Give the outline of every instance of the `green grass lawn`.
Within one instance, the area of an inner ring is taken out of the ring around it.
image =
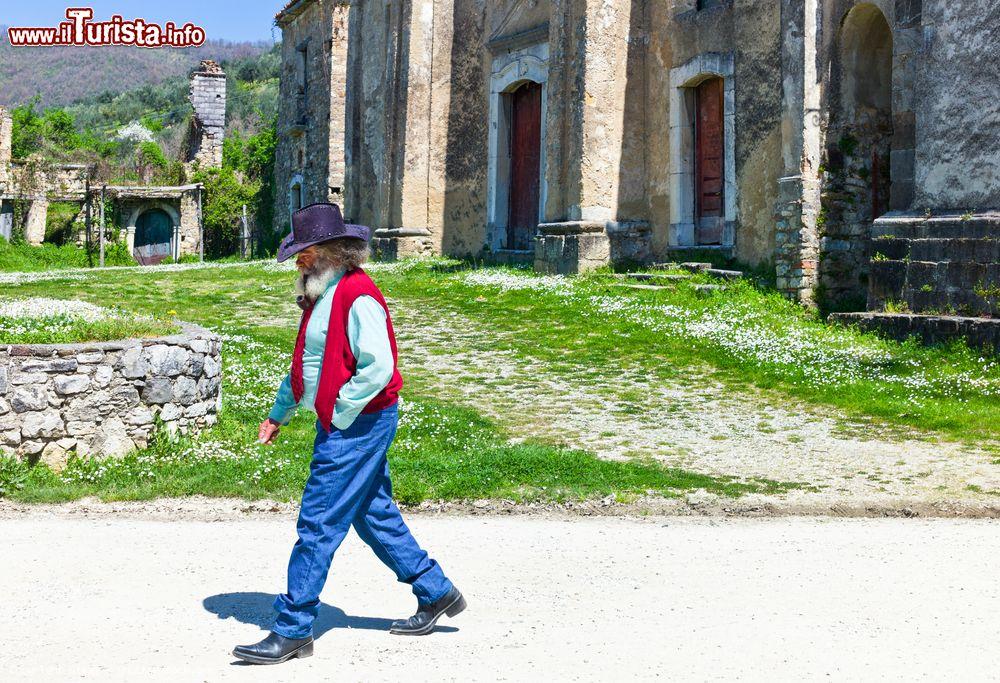
[[[607,272],[567,280],[502,269],[448,272],[441,262],[407,262],[371,267],[372,274],[390,300],[472,320],[495,333],[481,341],[482,350],[507,352],[566,368],[638,367],[655,379],[695,374],[740,391],[751,387],[775,404],[796,401],[882,421],[889,426],[928,430],[943,438],[996,441],[998,433],[1000,373],[996,363],[959,345],[932,349],[887,341],[852,330],[827,326],[811,313],[749,283],[734,283],[724,292],[701,294],[693,285],[706,280],[663,281],[663,290],[623,288],[623,280]],[[224,406],[219,425],[195,439],[157,440],[149,449],[117,461],[75,460],[60,474],[6,460],[0,468],[0,486],[10,498],[28,501],[64,500],[89,495],[118,500],[193,494],[296,499],[305,480],[314,428],[309,416],[296,417],[272,449],[255,444],[256,430],[287,367],[298,313],[291,296],[292,271],[269,264],[227,264],[213,267],[114,271],[16,280],[5,285],[5,296],[70,296],[156,316],[175,309],[181,318],[207,326],[224,334]],[[460,401],[446,402],[435,390],[434,376],[408,368],[405,356],[400,360],[406,382],[400,431],[390,457],[398,499],[413,503],[429,499],[511,498],[517,500],[555,500],[648,494],[671,496],[700,488],[729,497],[751,492],[777,493],[810,483],[736,480],[667,468],[648,460],[609,461],[538,438],[523,441]]]

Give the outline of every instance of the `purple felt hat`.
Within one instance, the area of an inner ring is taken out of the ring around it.
[[[313,203],[292,213],[292,230],[283,240],[278,248],[277,261],[282,262],[311,246],[334,239],[352,237],[367,241],[371,232],[367,226],[344,223],[339,205],[330,203]]]

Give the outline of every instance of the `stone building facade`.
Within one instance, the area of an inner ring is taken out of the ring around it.
[[[278,14],[285,44],[277,184],[281,192],[307,188],[288,205],[341,198],[348,218],[375,227],[375,246],[385,255],[440,253],[530,263],[547,272],[576,272],[611,262],[668,260],[708,249],[751,264],[773,264],[778,289],[805,302],[819,302],[830,308],[863,309],[881,262],[872,239],[893,233],[880,222],[909,217],[983,215],[1000,206],[1000,58],[1000,9],[991,0],[662,0],[404,0],[400,2],[296,0]],[[995,286],[995,258],[987,254],[998,233],[986,228],[979,280],[935,284],[971,292],[978,282]],[[969,262],[957,245],[939,244],[934,263]]]
[[[290,213],[310,203],[331,201],[342,202],[345,183],[345,154],[347,27],[349,8],[346,4],[319,0],[290,3],[275,19],[283,30],[278,129],[280,143],[276,151],[275,167],[277,194],[275,206],[276,227],[284,233],[290,228]]]

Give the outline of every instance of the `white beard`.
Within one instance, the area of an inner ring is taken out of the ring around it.
[[[311,303],[315,303],[323,294],[326,290],[329,284],[339,273],[338,269],[332,267],[328,267],[323,270],[315,271],[305,274],[300,273],[295,282],[295,292],[297,297],[303,297]]]

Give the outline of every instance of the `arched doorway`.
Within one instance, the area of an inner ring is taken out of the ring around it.
[[[153,265],[159,263],[171,255],[171,244],[173,233],[173,225],[170,215],[162,209],[155,208],[146,210],[139,215],[136,221],[133,255],[141,265]]]
[[[541,139],[542,84],[528,81],[523,83],[508,95],[510,103],[510,128],[509,147],[510,169],[509,204],[506,245],[508,249],[525,250],[530,248],[539,222]]]
[[[881,10],[872,3],[861,3],[849,10],[841,21],[831,65],[830,117],[823,166],[823,189],[817,227],[823,251],[819,266],[819,302],[825,310],[864,310],[867,297],[872,222],[888,210],[891,182],[889,161],[893,135],[892,84],[893,37],[891,28]]]
[[[892,61],[893,43],[891,30],[882,12],[873,4],[860,4],[847,13],[842,26],[840,50],[842,135],[852,135],[857,142],[849,156],[868,186],[870,219],[878,218],[886,210],[889,191],[889,157],[892,133]],[[867,179],[862,169],[867,165]]]

